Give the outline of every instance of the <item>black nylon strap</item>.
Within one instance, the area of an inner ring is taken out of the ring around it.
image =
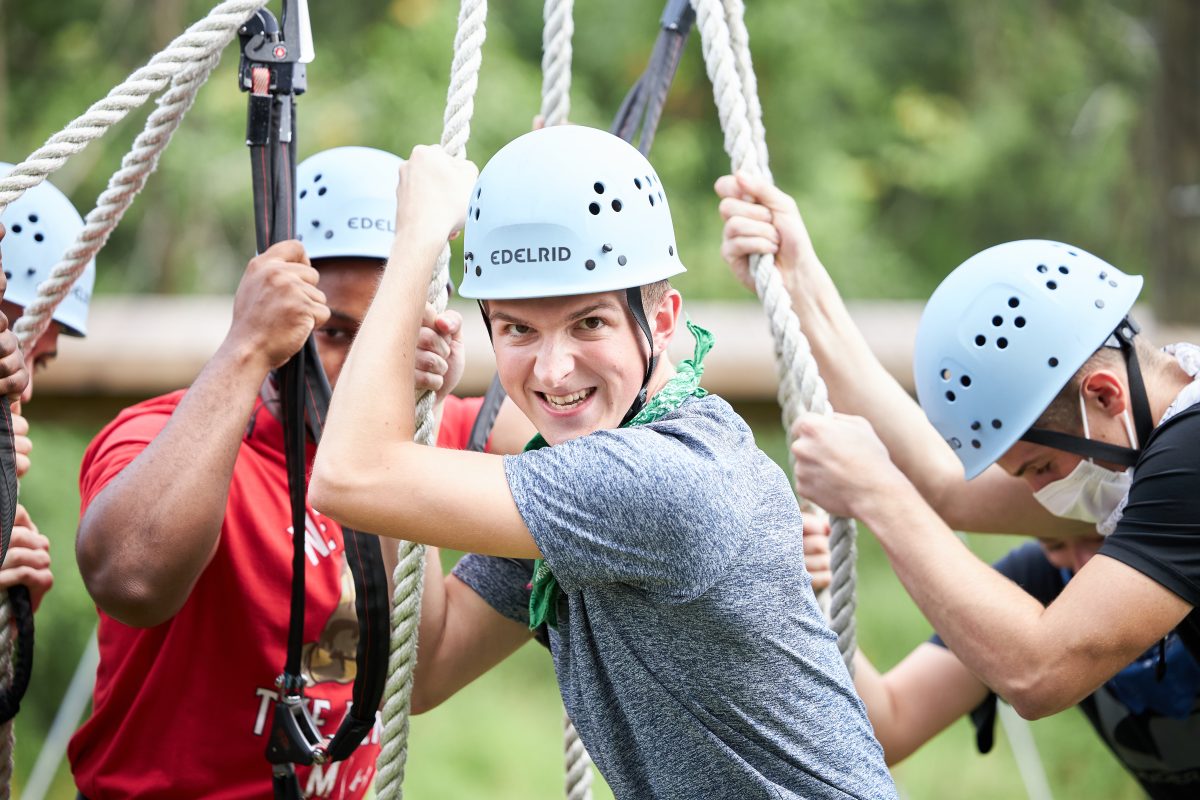
[[[485,393],[481,407],[472,426],[468,439],[466,450],[474,452],[485,452],[490,435],[503,402],[507,396],[497,374],[493,378]]]
[[[1135,464],[1140,454],[1138,450],[1089,439],[1062,432],[1041,428],[1031,428],[1021,437],[1024,441],[1053,448],[1089,458],[1094,458],[1128,467]]]
[[[16,471],[15,444],[12,429],[12,421],[8,402],[0,397],[0,564],[4,561],[9,546],[18,500],[18,485]]]
[[[12,616],[17,629],[17,635],[13,660],[13,676],[11,684],[0,696],[0,724],[6,723],[16,716],[29,685],[32,673],[34,650],[34,624],[31,597],[28,588],[23,585],[15,585],[8,590]]]
[[[635,416],[646,403],[649,382],[659,357],[654,351],[653,335],[642,303],[641,286],[628,288],[625,293],[627,304],[639,328],[648,341],[649,351],[643,382],[639,392],[634,402],[621,421],[622,426]]]
[[[1112,334],[1118,341],[1126,360],[1127,371],[1134,428],[1138,438],[1136,444],[1139,448],[1144,447],[1154,428],[1154,422],[1134,342],[1136,335],[1140,332],[1140,328],[1132,318],[1127,316]]]

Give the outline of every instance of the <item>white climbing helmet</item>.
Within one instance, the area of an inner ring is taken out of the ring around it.
[[[1077,247],[1047,240],[1021,240],[998,245],[974,255],[950,273],[932,295],[920,320],[914,352],[914,377],[919,401],[927,416],[963,462],[968,479],[975,477],[1012,447],[1038,419],[1066,383],[1121,325],[1142,288],[1142,277],[1127,274]]]
[[[652,283],[686,271],[679,258],[666,194],[653,167],[637,149],[610,133],[582,126],[558,125],[524,134],[498,151],[482,170],[471,196],[465,232],[464,277],[459,289],[461,296],[478,299],[516,299],[573,295],[630,288]]]
[[[84,227],[84,220],[67,197],[46,180],[27,191],[0,214],[0,220],[8,230],[0,246],[3,258],[3,268],[8,281],[4,299],[24,308],[36,298],[38,285],[45,280]],[[65,334],[85,337],[88,311],[94,286],[96,270],[94,259],[86,264],[84,270],[54,312],[52,318],[62,326]],[[0,162],[0,174],[8,175],[15,166],[9,163]]]
[[[323,151],[306,158],[297,168],[297,237],[304,245],[310,259],[349,257],[387,259],[393,241],[396,210],[396,187],[403,158],[378,149],[358,146],[344,146]]]

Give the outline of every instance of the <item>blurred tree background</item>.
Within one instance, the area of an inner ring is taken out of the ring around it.
[[[750,0],[747,17],[776,181],[795,194],[823,259],[847,296],[861,298],[925,298],[954,265],[985,246],[1015,238],[1044,237],[1069,241],[1144,275],[1160,316],[1194,324],[1200,296],[1200,57],[1200,6],[1190,1],[1022,0],[999,4],[928,0]],[[231,293],[253,248],[243,94],[236,89],[236,50],[232,46],[99,261],[98,294]],[[364,144],[406,154],[414,144],[439,140],[458,4],[442,0],[311,1],[317,55],[299,111],[301,156],[336,145]],[[0,0],[0,159],[17,162],[211,8],[212,0]],[[550,797],[557,787],[557,704],[546,658],[527,647],[515,662],[413,727],[412,797]],[[73,484],[83,446],[115,408],[74,408],[68,420],[40,426],[34,405],[35,469],[22,496],[53,541],[58,581],[39,614],[36,680],[19,722],[18,774],[26,775],[95,617],[73,564],[73,532],[79,503]],[[697,40],[687,47],[651,156],[668,189],[687,274],[676,281],[687,296],[745,298],[719,257],[720,226],[710,185],[729,168]],[[528,129],[540,103],[541,4],[533,0],[492,0],[469,154],[481,164],[504,143]],[[577,0],[572,121],[604,128],[647,60],[662,7],[634,0]],[[976,758],[963,722],[897,771],[910,797],[1014,797],[1022,792],[1010,754]],[[1136,789],[1078,717],[1069,713],[1034,726],[1059,797],[1137,797]],[[892,665],[928,633],[872,541],[863,536],[861,641],[880,666]],[[145,119],[144,110],[129,118],[52,177],[83,211],[89,209]],[[763,443],[783,459],[775,413],[760,414]],[[520,742],[540,730],[536,758]],[[984,555],[1000,553],[1006,543],[988,540]],[[58,797],[73,797],[60,779]]]

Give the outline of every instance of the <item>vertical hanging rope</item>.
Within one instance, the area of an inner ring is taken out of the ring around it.
[[[541,117],[545,126],[566,124],[569,119],[573,24],[573,0],[546,0],[544,10],[543,51],[542,65],[543,75]],[[593,780],[592,761],[569,716],[563,712],[563,737],[565,768],[565,789],[568,800],[592,800],[591,788]]]
[[[567,123],[569,115],[572,55],[573,17],[573,0],[545,0],[542,69],[543,73],[541,114],[545,127]]]
[[[563,713],[564,751],[566,767],[565,786],[567,800],[591,800],[592,794],[591,790],[593,779],[591,758],[583,744],[569,716]]]
[[[379,800],[400,800],[403,796],[403,783],[407,754],[410,709],[424,573],[424,546],[401,541],[394,576],[391,646],[388,681],[383,709],[383,734],[377,768],[376,792]],[[441,146],[453,157],[465,158],[486,30],[487,0],[463,0],[460,7]],[[446,308],[450,252],[448,244],[440,254],[428,289],[427,300],[440,312]],[[417,401],[416,441],[430,446],[436,443],[436,429],[432,412],[435,393],[425,391]]]
[[[724,135],[724,142],[734,170],[770,176],[758,98],[741,0],[692,0],[701,34],[704,57]],[[777,367],[780,379],[779,397],[785,428],[788,432],[802,413],[832,414],[825,386],[777,270],[772,255],[751,257],[750,268],[758,295],[766,311],[775,346]],[[832,519],[831,550],[833,577],[830,617],[846,667],[853,675],[853,656],[856,649],[855,626],[855,521],[837,517]]]

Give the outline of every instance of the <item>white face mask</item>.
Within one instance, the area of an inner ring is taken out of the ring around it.
[[[1056,516],[1092,523],[1105,523],[1116,513],[1127,495],[1132,481],[1132,468],[1118,472],[1096,465],[1092,459],[1083,460],[1065,477],[1050,483],[1035,492],[1034,496],[1041,505]],[[1127,408],[1122,417],[1130,444],[1136,448],[1136,441],[1129,413]],[[1084,437],[1090,440],[1090,433],[1081,385],[1080,406]]]

